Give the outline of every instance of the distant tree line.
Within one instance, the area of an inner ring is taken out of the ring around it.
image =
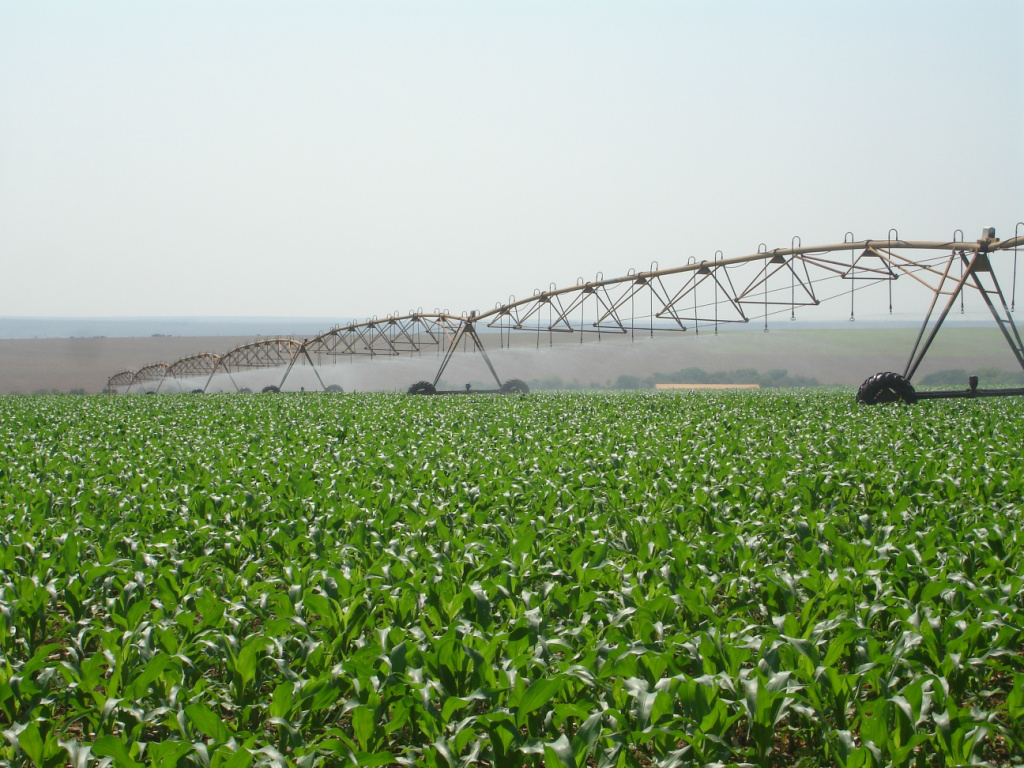
[[[630,390],[653,389],[658,383],[679,384],[756,384],[763,388],[822,386],[816,378],[790,375],[784,369],[773,369],[762,374],[754,369],[740,369],[729,371],[709,372],[697,367],[688,367],[672,373],[656,373],[647,377],[641,377],[630,375],[621,375],[613,382],[581,384],[577,379],[567,383],[557,376],[527,380],[528,385],[534,390],[565,390],[598,389]]]
[[[1024,387],[1024,372],[1018,371],[1014,372],[993,368],[981,368],[972,372],[962,369],[952,369],[937,371],[914,381],[915,385],[967,388],[970,375],[977,375],[979,379],[979,386],[983,388],[1006,387]]]
[[[62,390],[56,388],[50,389],[40,388],[30,393],[33,395],[56,395],[65,394]],[[75,388],[68,390],[67,394],[76,395],[83,395],[88,394],[84,388]],[[7,393],[7,396],[25,396],[22,392],[16,390]]]

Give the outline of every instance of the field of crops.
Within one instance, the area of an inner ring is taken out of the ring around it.
[[[850,393],[583,394],[434,398],[391,395],[0,397],[0,764],[228,767],[411,764],[431,766],[947,765],[1024,763],[1024,464],[1024,401],[934,401],[911,407],[857,408]]]

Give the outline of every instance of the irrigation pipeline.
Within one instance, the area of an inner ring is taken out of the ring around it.
[[[549,300],[555,297],[590,290],[595,290],[627,283],[643,283],[669,276],[704,270],[712,271],[758,261],[781,263],[788,257],[798,257],[802,261],[823,261],[807,258],[831,253],[862,250],[862,257],[866,254],[876,255],[905,250],[988,252],[1024,247],[1024,235],[1007,241],[966,243],[957,241],[928,241],[870,240],[813,246],[801,246],[761,251],[746,255],[691,263],[675,267],[634,273],[614,278],[604,279],[546,291],[478,314],[476,319],[481,320],[541,300]],[[845,272],[848,266],[837,261],[828,261]]]
[[[1024,349],[988,255],[1017,252],[1024,244],[1020,224],[1012,239],[998,241],[992,228],[985,228],[979,241],[965,242],[959,229],[949,241],[902,241],[893,229],[885,239],[855,241],[849,232],[842,243],[804,246],[796,236],[788,248],[759,248],[755,253],[725,258],[719,250],[711,260],[690,259],[678,266],[629,272],[622,276],[584,281],[566,287],[537,290],[526,298],[495,304],[492,309],[463,313],[413,311],[337,326],[308,340],[277,336],[241,345],[223,355],[192,355],[172,364],[156,363],[135,371],[121,371],[108,379],[109,392],[170,378],[207,377],[205,390],[217,374],[227,374],[259,368],[285,368],[280,384],[266,389],[281,389],[296,363],[311,365],[322,388],[326,389],[312,357],[394,357],[435,353],[442,361],[432,384],[436,386],[453,353],[461,346],[479,351],[502,392],[506,388],[491,363],[477,329],[497,327],[502,346],[515,330],[539,333],[619,333],[699,330],[701,323],[717,330],[722,323],[745,323],[763,318],[766,333],[769,316],[784,313],[795,320],[797,307],[809,307],[837,297],[849,297],[853,320],[855,292],[880,282],[888,284],[891,308],[893,283],[903,275],[932,293],[932,301],[903,377],[909,381],[955,301],[967,290],[979,292],[1024,369]],[[704,295],[714,297],[698,303],[698,287],[710,280]],[[739,267],[752,264],[753,274]],[[1015,283],[1009,306],[1015,304]]]

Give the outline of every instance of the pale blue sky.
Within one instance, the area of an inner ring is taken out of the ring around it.
[[[1024,2],[1004,2],[398,3],[162,2],[46,3],[0,1],[0,316],[252,315],[350,317],[436,307],[459,311],[485,307],[538,287],[678,262],[789,244],[795,234],[806,244],[884,237],[892,226],[906,239],[943,239],[959,227],[973,240],[989,224],[1005,237],[1024,216]]]

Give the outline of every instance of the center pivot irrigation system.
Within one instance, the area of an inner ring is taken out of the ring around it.
[[[287,337],[258,339],[220,355],[208,353],[189,356],[172,364],[155,363],[133,371],[121,371],[108,379],[108,392],[157,391],[170,380],[183,392],[182,381],[206,378],[204,386],[190,390],[205,393],[216,375],[225,374],[237,391],[249,391],[238,385],[232,374],[255,369],[285,369],[280,383],[264,386],[263,392],[280,392],[296,364],[310,366],[324,391],[342,391],[337,385],[326,386],[316,366],[326,358],[392,358],[435,354],[441,360],[434,379],[409,386],[409,394],[526,393],[529,387],[520,379],[501,380],[487,352],[481,335],[505,348],[515,334],[535,334],[538,349],[544,336],[550,342],[557,333],[600,337],[687,331],[717,333],[721,325],[761,322],[766,333],[770,317],[786,315],[795,320],[797,309],[847,298],[854,321],[857,296],[865,289],[887,286],[891,314],[895,283],[905,277],[912,288],[899,287],[902,294],[917,292],[931,300],[903,372],[875,373],[861,385],[856,400],[865,404],[942,398],[1023,395],[1024,389],[979,389],[977,377],[970,377],[968,389],[952,391],[916,391],[910,382],[946,319],[959,302],[962,314],[965,294],[977,294],[985,304],[1023,371],[1024,343],[1013,321],[1018,251],[1024,251],[1024,222],[1017,223],[1013,239],[997,240],[994,228],[985,228],[979,240],[967,242],[959,229],[948,241],[906,241],[893,229],[885,239],[857,241],[849,232],[841,243],[804,247],[796,236],[788,248],[767,249],[763,244],[753,254],[725,258],[719,250],[710,261],[690,258],[686,264],[662,269],[654,262],[649,270],[606,279],[599,273],[593,281],[578,280],[573,286],[534,291],[531,296],[497,303],[491,310],[462,313],[414,311],[338,326],[315,337],[301,340]],[[482,358],[496,385],[494,389],[439,390],[439,382],[455,352],[471,346]],[[1009,303],[995,273],[1013,274]]]

